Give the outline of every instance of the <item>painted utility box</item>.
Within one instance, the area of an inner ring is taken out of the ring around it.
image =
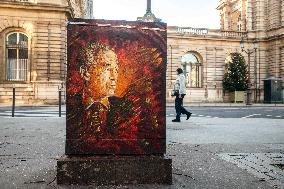
[[[69,23],[68,28],[68,40],[67,47],[68,51],[67,76],[67,108],[66,112],[67,116],[66,151],[66,155],[105,155],[109,154],[124,155],[145,155],[149,154],[160,155],[164,154],[166,150],[166,77],[167,43],[166,24],[162,23],[131,22],[125,21],[86,20],[77,19]]]

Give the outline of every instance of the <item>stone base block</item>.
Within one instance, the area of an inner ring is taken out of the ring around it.
[[[172,184],[172,161],[173,160],[158,156],[111,156],[101,157],[103,156],[90,156],[86,157],[70,156],[66,156],[57,161],[57,183],[65,185],[112,185],[135,184]]]

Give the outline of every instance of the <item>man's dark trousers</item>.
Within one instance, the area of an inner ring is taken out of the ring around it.
[[[175,102],[176,116],[176,120],[180,120],[181,113],[182,114],[186,114],[190,113],[183,107],[183,99],[185,95],[186,94],[182,94],[180,99],[178,94],[177,96],[176,94]]]

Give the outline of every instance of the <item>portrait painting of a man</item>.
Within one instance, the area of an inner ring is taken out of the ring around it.
[[[76,22],[68,26],[67,102],[67,127],[66,154],[163,154],[165,151],[165,104],[166,40],[166,25],[161,23],[153,23],[149,24],[136,22],[93,20],[85,24],[76,24]]]

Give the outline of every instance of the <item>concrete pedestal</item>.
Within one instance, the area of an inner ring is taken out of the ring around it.
[[[68,185],[72,184],[77,185],[109,185],[132,184],[172,184],[172,159],[165,159],[164,157],[156,156],[86,156],[66,156],[57,161],[57,183],[60,184]]]

